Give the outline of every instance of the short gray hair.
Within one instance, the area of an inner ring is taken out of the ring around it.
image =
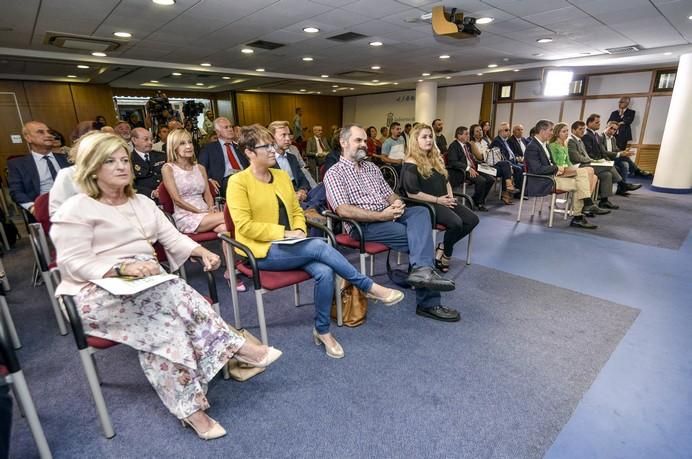
[[[363,127],[359,124],[355,123],[352,123],[345,125],[340,129],[339,136],[339,141],[348,143],[350,139],[351,135],[351,131],[354,127],[363,129]]]

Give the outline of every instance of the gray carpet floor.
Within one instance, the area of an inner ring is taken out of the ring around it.
[[[589,220],[596,224],[600,227],[588,233],[603,237],[676,250],[683,244],[692,225],[692,202],[687,195],[656,193],[649,191],[651,180],[636,180],[643,185],[641,189],[631,193],[629,197],[614,196],[610,201],[620,206],[620,209],[612,211],[609,215],[599,216]],[[496,195],[491,193],[488,207],[490,211],[482,216],[498,218],[515,222],[518,210],[518,200],[514,199],[514,205],[506,206],[495,199]],[[548,217],[548,198],[546,198],[542,215],[537,214],[531,219],[532,200],[526,201],[522,211],[521,223],[547,225]],[[569,227],[569,220],[562,220],[562,215],[555,213],[554,229],[578,233],[585,233],[583,229]]]
[[[266,307],[270,342],[284,351],[284,356],[266,372],[245,383],[216,379],[209,388],[210,414],[227,427],[227,438],[205,443],[180,426],[160,402],[142,374],[134,351],[122,346],[97,354],[105,396],[118,436],[108,441],[102,435],[72,337],[58,337],[44,289],[29,287],[30,254],[23,240],[18,250],[4,258],[14,288],[7,297],[24,345],[19,354],[42,422],[55,457],[331,457],[417,457],[540,458],[545,453],[616,346],[636,318],[639,310],[480,266],[456,267],[451,274],[458,280],[458,291],[444,296],[446,303],[461,310],[462,321],[450,325],[416,317],[412,291],[397,307],[371,306],[366,324],[356,329],[333,329],[348,354],[340,362],[326,357],[310,340],[312,305],[294,308],[290,290],[268,294]],[[26,424],[15,411],[12,440],[12,457],[33,457],[37,453]],[[252,291],[241,295],[245,326],[256,326]],[[232,316],[228,289],[220,285],[223,315],[230,321]],[[196,265],[188,265],[192,285],[203,288]],[[302,289],[304,302],[310,302],[311,288],[307,285]],[[383,272],[382,256],[377,266]]]

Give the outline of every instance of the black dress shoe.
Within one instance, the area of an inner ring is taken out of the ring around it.
[[[611,211],[610,210],[602,209],[599,207],[595,205],[591,205],[591,206],[584,207],[582,211],[585,215],[587,211],[588,212],[591,213],[595,215],[605,215],[611,213]]]
[[[598,228],[598,226],[590,223],[584,218],[579,219],[573,218],[570,223],[570,226],[575,227],[577,227],[585,229],[594,229]]]
[[[626,183],[624,186],[626,191],[634,191],[639,189],[643,185],[639,184]]]
[[[455,322],[460,320],[460,316],[457,310],[444,307],[445,306],[425,307],[417,306],[416,311],[417,315],[429,318],[436,320],[448,322]]]
[[[608,201],[601,201],[598,205],[599,208],[606,209],[610,209],[614,210],[619,209],[619,206],[612,203]]]
[[[619,196],[628,197],[630,196],[630,193],[624,190],[618,189],[615,194]]]
[[[488,209],[482,204],[477,204],[476,209],[478,211],[484,212],[488,212]]]
[[[595,214],[589,211],[583,210],[582,211],[582,215],[585,217],[591,218],[595,217]]]
[[[415,267],[408,276],[407,281],[410,285],[416,288],[425,288],[437,291],[451,291],[455,289],[455,285],[454,281],[445,278],[441,276],[430,266]]]
[[[649,172],[651,171],[642,170],[638,170],[637,174],[643,177],[649,177],[653,176],[653,173]]]

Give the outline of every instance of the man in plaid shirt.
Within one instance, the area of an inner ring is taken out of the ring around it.
[[[408,252],[411,271],[407,280],[416,290],[417,307],[416,314],[437,320],[453,322],[461,319],[456,310],[442,306],[440,291],[449,291],[455,288],[454,282],[439,275],[433,268],[433,246],[430,217],[426,208],[417,206],[408,208],[386,183],[378,167],[369,161],[364,161],[367,155],[366,136],[363,128],[355,123],[344,127],[341,131],[339,139],[342,151],[339,162],[330,168],[324,177],[327,199],[331,207],[338,215],[362,222],[361,226],[366,240],[380,242],[396,250]],[[354,238],[358,238],[358,234],[352,230],[351,225],[345,224],[345,228]]]

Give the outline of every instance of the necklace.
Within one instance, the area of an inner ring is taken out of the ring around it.
[[[132,200],[128,198],[127,203],[130,209],[136,220],[137,224],[135,228],[140,234],[144,240],[148,243],[151,249],[152,253],[153,259],[157,259],[156,251],[153,244],[156,242],[149,239],[146,234],[144,227],[133,205],[132,204]],[[123,213],[119,205],[111,204],[114,209],[125,218],[128,222],[132,223],[132,221],[127,214]]]

